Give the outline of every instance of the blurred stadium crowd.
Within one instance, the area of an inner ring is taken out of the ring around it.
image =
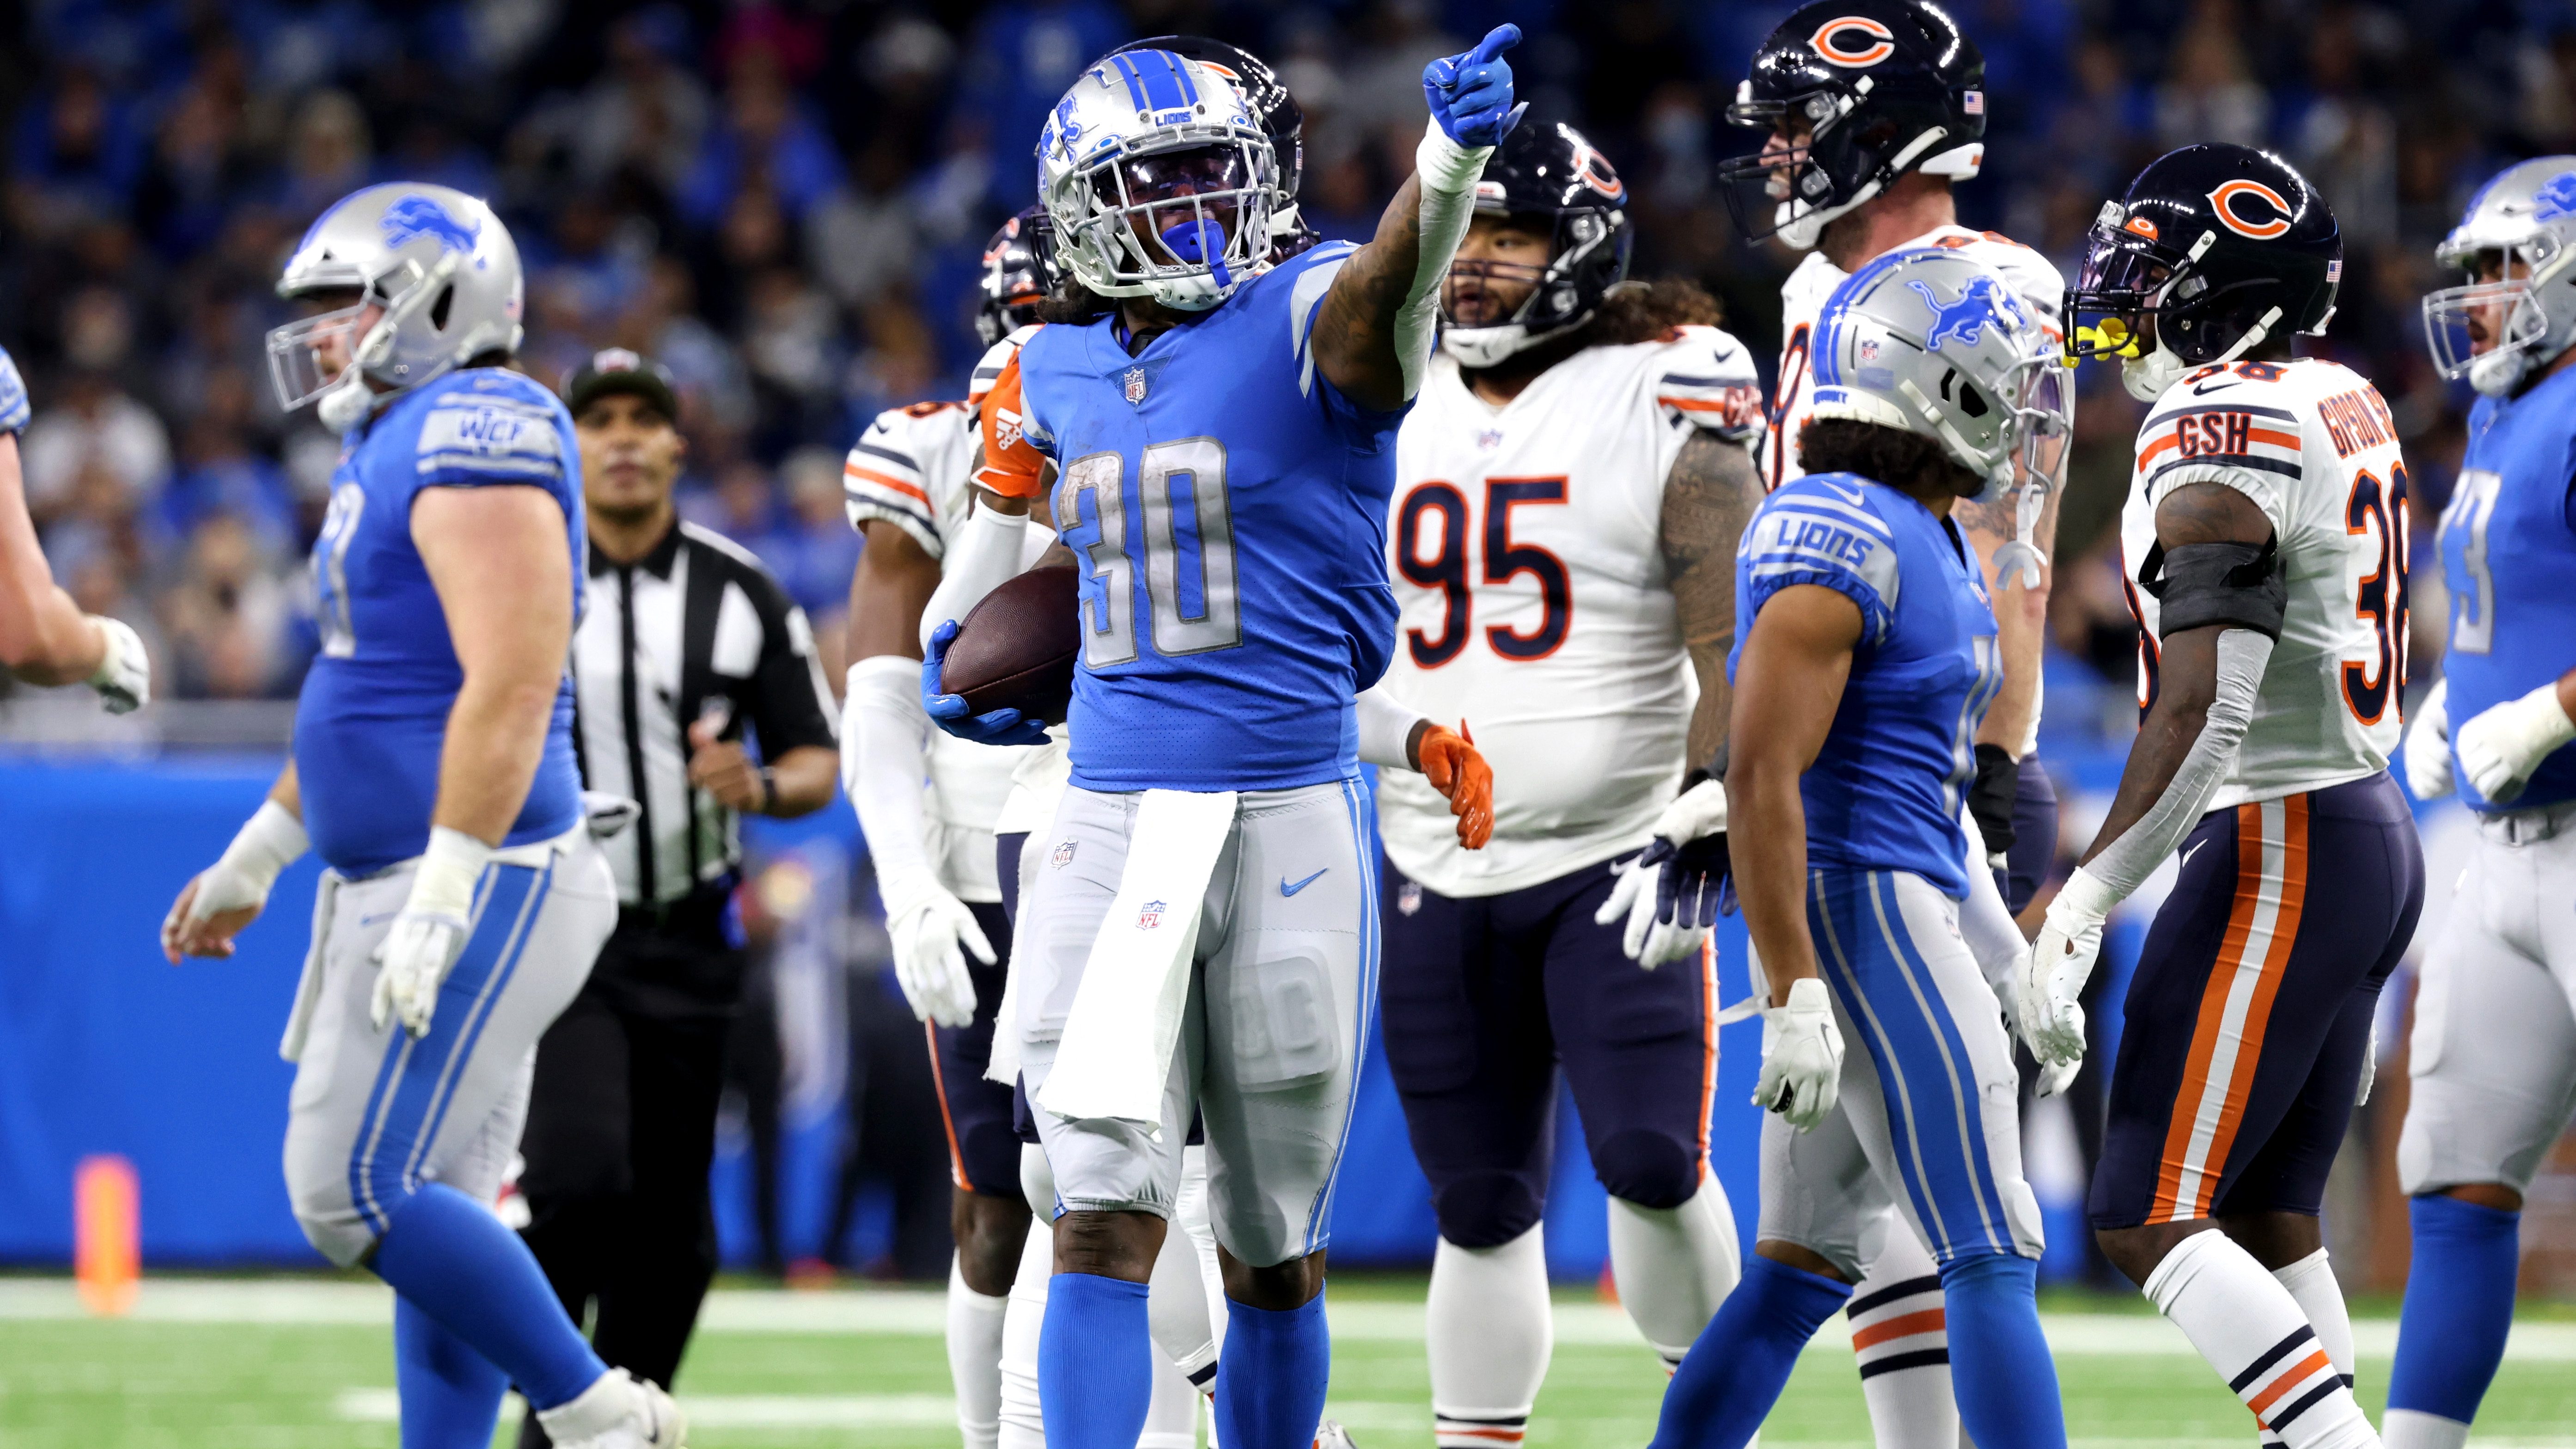
[[[290,697],[313,645],[300,560],[319,521],[337,445],[306,417],[281,417],[267,386],[261,334],[282,317],[269,288],[280,260],[323,205],[367,181],[421,178],[491,197],[529,261],[527,368],[551,382],[594,346],[621,344],[662,357],[684,383],[691,515],[748,543],[779,571],[832,642],[858,543],[841,520],[838,455],[876,409],[963,391],[980,243],[1031,191],[1030,147],[1048,108],[1086,60],[1132,36],[1190,30],[1236,40],[1278,63],[1307,111],[1305,211],[1327,235],[1364,236],[1407,166],[1421,126],[1420,65],[1505,17],[1531,32],[1516,61],[1537,112],[1579,122],[1629,178],[1641,273],[1698,275],[1760,354],[1777,350],[1777,283],[1793,257],[1737,241],[1709,178],[1713,161],[1752,142],[1721,119],[1749,51],[1788,6],[1652,0],[1347,0],[1277,6],[1240,0],[723,1],[635,6],[576,0],[31,0],[0,62],[9,138],[0,335],[27,373],[38,411],[23,440],[28,497],[58,571],[84,605],[144,628],[173,695],[224,698]],[[2465,403],[2433,380],[2419,342],[2415,300],[2434,280],[2430,250],[2474,184],[2512,154],[2576,148],[2576,7],[2413,0],[2400,8],[2290,0],[1958,0],[1959,19],[1986,50],[1992,108],[1985,176],[1962,190],[1962,220],[2035,244],[2069,267],[2095,209],[2145,160],[2182,141],[2224,139],[2277,146],[2322,186],[2348,238],[2343,302],[2325,349],[2377,380],[2407,431],[2424,527],[2446,491]],[[2087,380],[2057,603],[2061,644],[2121,677],[2133,637],[2102,544],[2124,482],[2135,407],[2102,368]]]

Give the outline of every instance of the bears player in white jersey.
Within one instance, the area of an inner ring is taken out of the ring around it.
[[[2407,638],[2405,465],[2389,410],[2369,381],[2332,361],[2294,356],[2294,337],[2324,332],[2341,278],[2341,238],[2325,202],[2286,161],[2239,145],[2196,145],[2160,157],[2099,213],[2067,312],[2079,355],[2121,355],[2124,385],[2149,404],[2122,524],[2122,562],[2142,630],[2139,736],[2101,831],[2049,908],[2021,988],[2023,1035],[2044,1061],[2071,1061],[2086,1048],[2079,997],[2099,951],[2105,916],[2179,847],[2179,872],[2144,942],[2126,1008],[2089,1212],[2102,1250],[2190,1339],[2276,1441],[2300,1449],[2346,1449],[2378,1442],[2352,1395],[2352,1332],[2317,1222],[2327,1174],[2368,1071],[2369,1036],[2381,986],[2411,940],[2424,889],[2422,857],[2409,805],[2385,769],[2399,738]]]
[[[2526,160],[2488,182],[2438,250],[2441,263],[2468,271],[2470,281],[2424,299],[2435,360],[2446,379],[2466,376],[2481,395],[2470,415],[2468,449],[2439,533],[2444,577],[2453,600],[2444,675],[2417,710],[2404,748],[2409,781],[2420,799],[2456,792],[2477,814],[2480,835],[2440,932],[2423,958],[2411,1056],[2412,1090],[2397,1152],[2401,1185],[2411,1197],[2412,1257],[2382,1433],[2390,1449],[2459,1449],[2500,1362],[2513,1315],[2523,1194],[2576,1108],[2576,882],[2576,618],[2576,507],[2570,507],[2576,439],[2576,155]]]
[[[1805,473],[1796,445],[1814,405],[1810,339],[1823,304],[1845,278],[1878,256],[1926,245],[1958,250],[2004,279],[2045,331],[2056,329],[2063,279],[2044,256],[2009,239],[1959,226],[1951,188],[1981,170],[1986,109],[1982,53],[1943,10],[1922,0],[1820,0],[1789,15],[1756,52],[1728,118],[1767,134],[1762,151],[1722,166],[1725,195],[1742,230],[1809,253],[1783,284],[1783,341],[1767,435],[1756,448],[1765,486],[1773,490]],[[2035,759],[2047,578],[2061,460],[2030,488],[1960,501],[1952,514],[1985,568],[2001,633],[2005,685],[1977,736],[1978,779],[1969,799],[1990,859],[2001,866],[2006,902],[2017,913],[2046,878],[2057,842],[2056,805],[2047,775]],[[1937,1281],[1928,1251],[1882,1206],[1872,1232],[1867,1274],[1849,1308],[1864,1392],[1880,1449],[1948,1449],[1957,1442]],[[1776,1123],[1766,1124],[1767,1151],[1847,1153],[1848,1126],[1835,1120],[1793,1142]]]
[[[1678,1363],[1735,1280],[1741,1250],[1723,1188],[1705,1166],[1716,989],[1704,931],[1655,924],[1655,891],[1631,884],[1644,969],[1623,958],[1627,877],[1604,866],[1645,846],[1691,760],[1709,758],[1724,730],[1736,536],[1762,495],[1745,445],[1761,423],[1759,383],[1748,351],[1714,325],[1715,304],[1689,283],[1623,283],[1630,240],[1620,177],[1578,131],[1563,124],[1518,127],[1484,164],[1473,221],[1444,286],[1442,349],[1399,436],[1389,550],[1400,612],[1395,660],[1377,693],[1402,704],[1394,718],[1462,720],[1497,768],[1494,836],[1480,853],[1458,851],[1451,801],[1422,775],[1381,775],[1385,1042],[1416,1155],[1430,1179],[1440,1234],[1429,1289],[1429,1348],[1436,1442],[1457,1449],[1519,1444],[1550,1356],[1550,1309],[1542,1231],[1561,1062],[1609,1200],[1609,1243],[1620,1299],[1666,1364]]]
[[[1002,1319],[1031,1217],[1021,1188],[1011,1086],[985,1080],[1010,941],[991,831],[1022,749],[992,749],[933,730],[918,693],[922,613],[952,559],[995,554],[1014,573],[1050,540],[970,506],[976,403],[1000,366],[978,367],[976,390],[966,402],[926,402],[881,413],[852,447],[844,471],[848,517],[867,542],[850,586],[851,654],[844,708],[844,783],[868,842],[902,991],[926,1030],[954,1181],[951,1227],[957,1246],[948,1289],[947,1343],[962,1432],[970,1449],[993,1444],[999,1420]],[[989,346],[1027,324],[1054,281],[1035,208],[1008,221],[986,247],[977,325]]]
[[[308,958],[281,1052],[296,1063],[284,1157],[290,1202],[310,1241],[339,1267],[366,1266],[395,1290],[396,1373],[406,1449],[488,1446],[506,1386],[517,1385],[553,1444],[569,1449],[670,1449],[683,1443],[682,1420],[662,1389],[606,1368],[563,1309],[529,1249],[490,1208],[524,1123],[537,1040],[585,982],[619,912],[612,872],[587,820],[572,740],[571,639],[583,605],[585,532],[574,424],[560,399],[510,366],[521,337],[522,278],[515,244],[485,202],[441,186],[390,182],[351,194],[316,219],[287,263],[277,290],[312,312],[269,335],[273,377],[283,406],[311,404],[346,440],[314,557],[323,646],[300,692],[292,758],[264,804],[215,864],[184,888],[163,928],[169,955],[228,956],[284,866],[311,848],[325,861]]]

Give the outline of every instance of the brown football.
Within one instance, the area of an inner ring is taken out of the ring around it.
[[[1068,565],[1032,569],[995,588],[969,611],[944,657],[941,678],[944,690],[962,696],[975,714],[1009,707],[1049,725],[1066,720],[1080,644],[1076,569]]]

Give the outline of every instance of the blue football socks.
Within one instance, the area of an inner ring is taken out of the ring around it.
[[[2470,1423],[2501,1362],[2512,1320],[2518,1264],[2518,1215],[2440,1195],[2426,1195],[2411,1200],[2412,1252],[2387,1407],[2429,1414],[2464,1424]]]
[[[400,1295],[508,1375],[535,1408],[554,1408],[580,1395],[607,1370],[571,1322],[528,1248],[487,1206],[449,1186],[433,1182],[417,1190],[393,1211],[368,1266]]]
[[[1040,1339],[1038,1369],[1040,1399],[1050,1449],[1134,1449],[1147,1417],[1152,1393],[1153,1357],[1147,1306],[1148,1286],[1098,1275],[1060,1272],[1052,1275]]]
[[[394,1332],[401,1443],[405,1449],[489,1449],[508,1380],[505,1373],[407,1299],[396,1297]]]
[[[1668,1387],[1652,1449],[1739,1449],[1750,1441],[1782,1392],[1807,1341],[1852,1295],[1849,1285],[1756,1255],[1746,1257],[1743,1276],[1683,1360]]]
[[[1215,1438],[1230,1449],[1307,1449],[1313,1442],[1326,1399],[1331,1357],[1323,1294],[1319,1293],[1306,1304],[1292,1310],[1266,1310],[1231,1301],[1227,1305],[1227,1328],[1218,1363],[1214,1410],[1218,1431]]]
[[[2041,1328],[2035,1302],[2038,1261],[2013,1255],[1982,1254],[1955,1259],[1941,1268],[1953,1390],[1962,1426],[1980,1449],[2063,1449],[2066,1442],[2059,1388],[2051,1352]]]

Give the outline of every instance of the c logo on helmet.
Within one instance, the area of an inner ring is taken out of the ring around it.
[[[1574,174],[1586,185],[1596,192],[1614,201],[1624,197],[1624,183],[1618,179],[1606,159],[1596,150],[1587,144],[1577,147],[1574,157]]]
[[[1864,16],[1846,16],[1829,20],[1815,31],[1808,44],[1820,58],[1831,64],[1851,68],[1867,67],[1886,59],[1894,54],[1893,33],[1883,22]],[[1842,33],[1856,31],[1870,37],[1870,41],[1856,48],[1847,48],[1840,40]]]
[[[2283,236],[2290,228],[2293,208],[2279,193],[2261,183],[2235,178],[2223,183],[2207,195],[2221,224],[2239,235],[2256,240],[2268,240]],[[2257,198],[2273,209],[2274,216],[2266,221],[2241,216],[2236,209],[2241,200],[2248,197]]]

